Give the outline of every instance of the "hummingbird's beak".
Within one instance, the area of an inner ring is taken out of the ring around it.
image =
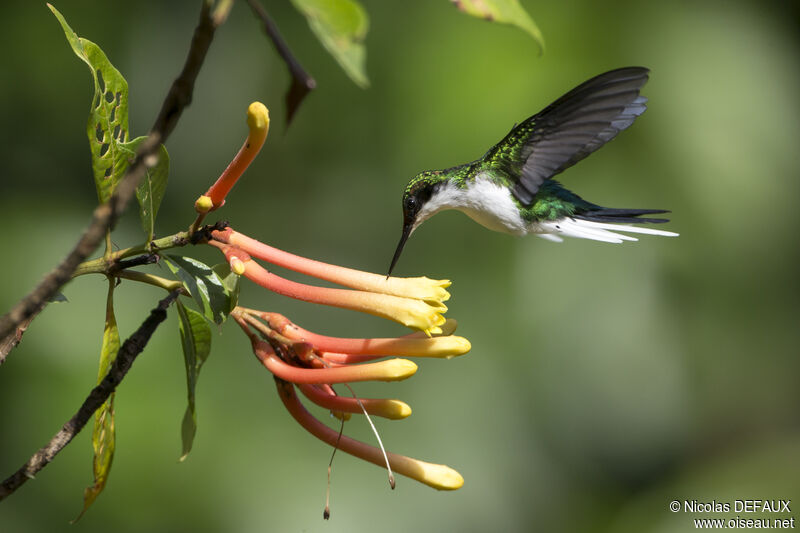
[[[405,244],[412,231],[413,227],[412,223],[404,223],[401,237],[393,257],[387,276],[387,278],[390,276],[401,254]]]

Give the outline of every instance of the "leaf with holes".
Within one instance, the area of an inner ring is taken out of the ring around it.
[[[364,88],[370,86],[365,70],[366,51],[363,42],[367,34],[369,23],[367,13],[356,0],[292,0],[293,4],[306,18],[310,27],[317,37],[328,51],[337,61],[345,72],[359,87]]]
[[[520,4],[518,0],[450,0],[458,9],[470,15],[490,21],[513,25],[525,31],[532,37],[539,47],[541,52],[544,53],[544,38],[539,28]]]
[[[217,274],[207,265],[192,258],[167,255],[162,255],[163,261],[174,274],[180,279],[186,289],[197,303],[204,316],[217,324],[224,323],[231,309],[231,293]]]
[[[140,216],[142,227],[147,237],[147,242],[152,241],[154,234],[154,226],[160,204],[165,192],[168,178],[170,162],[168,153],[163,143],[159,148],[159,159],[157,165],[148,170],[137,188],[136,193],[140,208]],[[129,157],[133,158],[138,147],[147,137],[141,136],[123,145],[124,149],[128,151]]]
[[[114,392],[95,413],[95,421],[92,434],[94,483],[84,490],[84,506],[76,521],[81,517],[104,489],[114,457],[115,449]],[[113,293],[116,283],[110,279],[107,298],[106,313],[98,375],[98,384],[102,381],[116,358],[120,347],[120,339],[113,306]]]
[[[211,330],[204,316],[194,310],[187,308],[178,300],[176,304],[178,310],[181,341],[184,355],[187,383],[188,405],[183,418],[181,431],[182,439],[182,454],[179,461],[183,461],[191,450],[196,430],[196,415],[195,394],[197,381],[201,367],[207,359],[210,352],[211,340]]]
[[[78,36],[71,28],[58,10],[48,4],[64,30],[67,39],[76,55],[89,66],[94,84],[94,94],[87,129],[92,159],[93,173],[99,201],[104,202],[108,199],[127,168],[128,156],[122,145],[128,141],[128,89],[126,80],[110,62],[98,45]]]

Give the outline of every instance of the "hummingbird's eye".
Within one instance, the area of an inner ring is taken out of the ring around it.
[[[417,201],[415,197],[414,196],[410,196],[406,198],[405,203],[405,207],[406,211],[412,212],[416,210],[417,205]]]

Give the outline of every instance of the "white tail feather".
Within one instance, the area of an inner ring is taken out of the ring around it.
[[[597,222],[578,219],[574,222],[591,227],[609,230],[622,231],[626,232],[672,237],[680,236],[678,233],[671,232],[644,227]]]
[[[638,241],[636,238],[616,232],[623,232],[644,234],[673,237],[679,235],[676,233],[643,227],[618,224],[605,223],[569,218],[564,218],[556,221],[539,222],[533,230],[545,239],[557,242],[563,241],[562,236],[581,238],[612,243],[621,243],[625,241]]]
[[[558,243],[563,242],[563,238],[551,233],[537,233],[537,236],[549,241]]]

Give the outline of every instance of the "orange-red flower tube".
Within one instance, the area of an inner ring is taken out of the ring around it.
[[[345,452],[379,466],[384,466],[384,460],[383,455],[379,449],[343,435],[333,430],[312,416],[304,407],[297,397],[292,384],[276,379],[276,385],[280,396],[287,409],[297,422],[313,435],[331,446],[335,446]],[[463,486],[464,481],[462,476],[456,471],[445,465],[429,463],[393,453],[387,452],[388,459],[392,469],[399,474],[409,477],[439,490],[455,490]]]
[[[269,129],[269,114],[267,109],[261,102],[253,102],[247,109],[247,122],[249,130],[248,136],[240,150],[218,179],[208,190],[205,195],[201,196],[195,204],[195,209],[200,213],[205,213],[218,208],[222,206],[228,193],[259,152],[267,136]]]
[[[406,379],[415,373],[418,367],[411,361],[397,358],[380,362],[357,365],[348,365],[329,368],[308,368],[292,366],[282,361],[275,353],[271,346],[266,341],[253,341],[254,353],[266,368],[275,375],[284,380],[294,383],[317,384],[324,384],[369,381],[396,381]]]
[[[403,401],[392,399],[379,399],[346,397],[337,395],[330,386],[322,385],[298,384],[298,387],[307,398],[316,404],[332,411],[352,413],[362,413],[362,407],[369,414],[395,420],[405,418],[411,415],[411,408]]]
[[[426,277],[408,278],[388,277],[381,275],[329,264],[295,255],[275,248],[238,232],[229,227],[221,231],[217,230],[212,232],[212,238],[220,242],[238,247],[254,257],[290,270],[359,290],[419,299],[426,301],[440,303],[448,300],[451,294],[445,289],[451,285],[450,280],[434,280]]]
[[[243,274],[252,281],[276,293],[305,301],[363,312],[398,322],[406,326],[418,329],[428,334],[441,333],[440,326],[446,322],[442,315],[447,309],[444,304],[428,302],[415,299],[355,290],[339,289],[313,286],[291,281],[271,273],[250,258],[248,254],[239,248],[214,241],[208,241],[211,245],[221,249],[229,263],[235,263],[238,270],[243,269]]]

